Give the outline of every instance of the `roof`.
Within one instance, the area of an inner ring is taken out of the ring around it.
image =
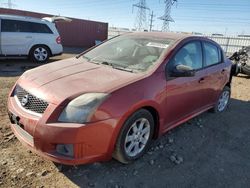
[[[9,19],[24,20],[29,21],[40,22],[44,22],[45,20],[38,18],[31,17],[25,16],[12,15],[4,14],[0,14],[0,18]]]
[[[175,41],[178,40],[190,37],[194,37],[194,35],[188,34],[179,33],[167,32],[135,32],[128,34],[131,35],[136,35],[145,36],[158,37],[170,39],[175,40]]]

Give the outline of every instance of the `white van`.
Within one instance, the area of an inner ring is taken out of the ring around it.
[[[0,58],[19,57],[28,57],[35,62],[42,63],[46,62],[52,56],[59,55],[63,52],[63,48],[61,44],[61,39],[59,34],[53,22],[48,21],[48,19],[41,19],[28,17],[9,15],[0,15],[0,29],[1,33],[0,38]]]

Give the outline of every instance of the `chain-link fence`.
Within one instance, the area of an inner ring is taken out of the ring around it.
[[[223,49],[227,55],[230,55],[242,48],[244,46],[250,46],[250,37],[235,37],[217,36],[205,36],[215,41],[219,44],[220,44]]]
[[[204,37],[207,37],[215,41],[219,44],[220,44],[223,49],[227,55],[230,55],[242,48],[244,46],[250,46],[250,37],[246,37],[230,36],[219,36],[207,35]],[[111,38],[115,36],[124,34],[130,32],[134,32],[127,29],[115,28],[109,28],[108,37],[109,38]]]
[[[108,30],[108,37],[109,39],[114,37],[118,35],[121,35],[126,33],[133,32],[128,29],[124,28],[120,28],[110,27]]]

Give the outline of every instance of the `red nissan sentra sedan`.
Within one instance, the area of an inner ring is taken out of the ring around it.
[[[209,109],[218,112],[224,111],[229,103],[231,79],[230,73],[231,69],[231,63],[225,56],[220,46],[216,43],[206,38],[169,33],[133,33],[114,38],[95,47],[83,53],[76,57],[45,65],[25,72],[19,79],[9,94],[8,107],[12,130],[20,141],[34,151],[48,159],[58,163],[67,164],[81,164],[108,160],[113,157],[123,163],[128,163],[142,156],[148,148],[151,141],[172,128]]]

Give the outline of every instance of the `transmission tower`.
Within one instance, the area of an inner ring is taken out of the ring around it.
[[[164,1],[165,5],[165,11],[163,16],[159,17],[160,20],[164,20],[163,21],[162,31],[169,31],[169,22],[174,22],[174,21],[170,14],[171,14],[171,9],[172,5],[173,5],[178,1],[176,0],[166,0]]]
[[[138,31],[144,31],[147,27],[148,29],[147,24],[147,10],[151,10],[147,7],[146,2],[146,0],[138,0],[140,1],[136,4],[133,4],[133,9],[134,7],[138,8],[137,15],[135,21],[135,29]]]
[[[12,4],[11,0],[8,0],[8,8],[11,9],[12,8]]]
[[[155,16],[153,10],[152,13],[150,15],[150,20],[149,31],[152,31],[154,25],[153,24],[154,20],[155,22],[154,18]]]
[[[7,8],[11,9],[15,6],[17,5],[13,4],[11,0],[7,0],[9,1],[7,3],[3,3],[1,4],[7,7]]]

